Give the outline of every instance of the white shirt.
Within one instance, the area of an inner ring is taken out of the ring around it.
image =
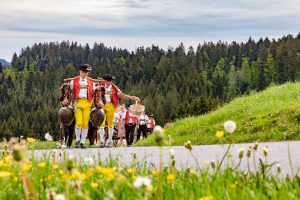
[[[145,115],[141,115],[139,118],[139,124],[141,125],[145,125],[147,120],[148,120],[148,116],[144,114]]]
[[[80,77],[79,84],[80,86],[84,86],[87,88],[80,88],[78,96],[78,98],[87,98],[87,94],[88,88],[87,90],[88,83],[87,78],[84,78],[84,79]],[[70,85],[71,90],[75,89],[74,88],[74,80],[71,80]],[[96,87],[96,83],[94,81],[93,83],[93,91],[94,91]]]

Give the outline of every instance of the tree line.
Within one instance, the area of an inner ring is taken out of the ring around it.
[[[235,42],[229,43],[220,41],[216,43],[206,42],[198,45],[196,49],[192,47],[187,48],[182,44],[175,48],[162,49],[156,46],[138,48],[134,51],[129,51],[125,49],[107,47],[102,43],[94,43],[92,49],[88,44],[82,45],[67,41],[34,44],[30,47],[23,48],[19,54],[13,54],[11,66],[7,69],[0,68],[0,138],[13,136],[31,136],[39,138],[43,138],[44,133],[49,132],[55,135],[59,134],[59,122],[57,113],[59,109],[59,93],[58,89],[64,78],[78,75],[77,67],[84,63],[89,63],[94,68],[89,75],[94,78],[101,77],[106,73],[110,73],[116,76],[115,84],[126,93],[139,96],[146,107],[146,113],[153,114],[159,125],[183,117],[203,114],[210,111],[240,95],[248,94],[253,91],[260,91],[273,84],[280,84],[290,81],[298,81],[300,77],[300,32],[297,36],[289,35],[276,39],[261,38],[257,42],[251,38],[246,42],[239,43]]]

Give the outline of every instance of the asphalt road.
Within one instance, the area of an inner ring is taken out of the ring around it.
[[[132,153],[136,152],[136,161],[142,164],[145,163],[148,165],[152,164],[158,168],[160,161],[160,147],[120,147],[118,148],[99,148],[77,149],[66,149],[66,155],[73,155],[79,162],[83,162],[84,158],[91,157],[96,160],[108,161],[110,157],[114,158],[118,157],[121,163],[125,165],[130,165],[132,162]],[[256,155],[256,167],[259,168],[259,159],[265,160],[263,153],[263,147],[268,146],[269,150],[268,155],[266,158],[268,164],[274,163],[279,164],[282,170],[282,175],[295,175],[300,167],[300,141],[291,141],[287,142],[275,142],[259,143]],[[201,167],[206,167],[205,163],[206,161],[211,162],[211,160],[220,161],[224,154],[229,144],[223,145],[201,145],[193,146],[192,151]],[[173,146],[174,154],[176,163],[176,167],[180,169],[189,166],[195,170],[198,166],[191,154],[187,149],[182,146]],[[230,149],[230,158],[224,160],[224,166],[228,165],[236,166],[239,161],[238,154],[238,149],[243,148],[245,149],[245,153],[242,159],[240,167],[243,170],[248,170],[246,154],[248,147],[254,145],[254,143],[244,143],[240,144],[234,144]],[[163,155],[164,165],[168,165],[170,162],[170,156],[169,151],[170,147],[163,147]],[[35,157],[38,158],[49,154],[52,150],[35,150]],[[250,159],[250,170],[253,171],[255,170],[253,158],[252,156]],[[272,169],[273,173],[276,173],[276,165]],[[291,163],[289,160],[289,155],[290,153]]]

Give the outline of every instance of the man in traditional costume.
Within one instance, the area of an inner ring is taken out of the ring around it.
[[[80,65],[79,71],[80,75],[70,79],[70,88],[73,94],[73,105],[76,125],[75,123],[75,138],[76,136],[75,148],[81,148],[86,149],[85,142],[88,132],[88,125],[90,117],[91,110],[93,102],[93,93],[96,87],[96,83],[88,76],[88,72],[91,71],[91,66],[87,64]],[[62,103],[66,105],[71,104],[67,98],[65,98]]]
[[[116,78],[110,74],[107,74],[103,76],[103,80],[104,81],[100,82],[101,91],[102,103],[105,105],[103,106],[105,113],[105,118],[99,129],[100,139],[100,147],[104,147],[106,145],[108,147],[112,147],[113,143],[112,139],[114,128],[114,114],[119,104],[119,98],[126,100],[140,101],[139,97],[133,96],[128,95],[121,92],[121,91],[116,85],[112,84],[112,81]],[[105,125],[105,122],[107,122],[108,130],[108,142],[105,144],[104,139],[105,133],[104,129]]]

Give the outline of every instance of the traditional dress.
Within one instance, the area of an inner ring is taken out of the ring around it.
[[[96,87],[96,85],[92,80],[92,79],[88,77],[84,78],[77,76],[70,82],[70,87],[73,92],[74,103],[73,103],[75,114],[75,120],[76,122],[75,127],[75,131],[76,141],[75,146],[78,147],[80,143],[80,147],[85,147],[85,142],[88,132],[88,124],[90,117],[91,109],[92,105],[93,93]]]

